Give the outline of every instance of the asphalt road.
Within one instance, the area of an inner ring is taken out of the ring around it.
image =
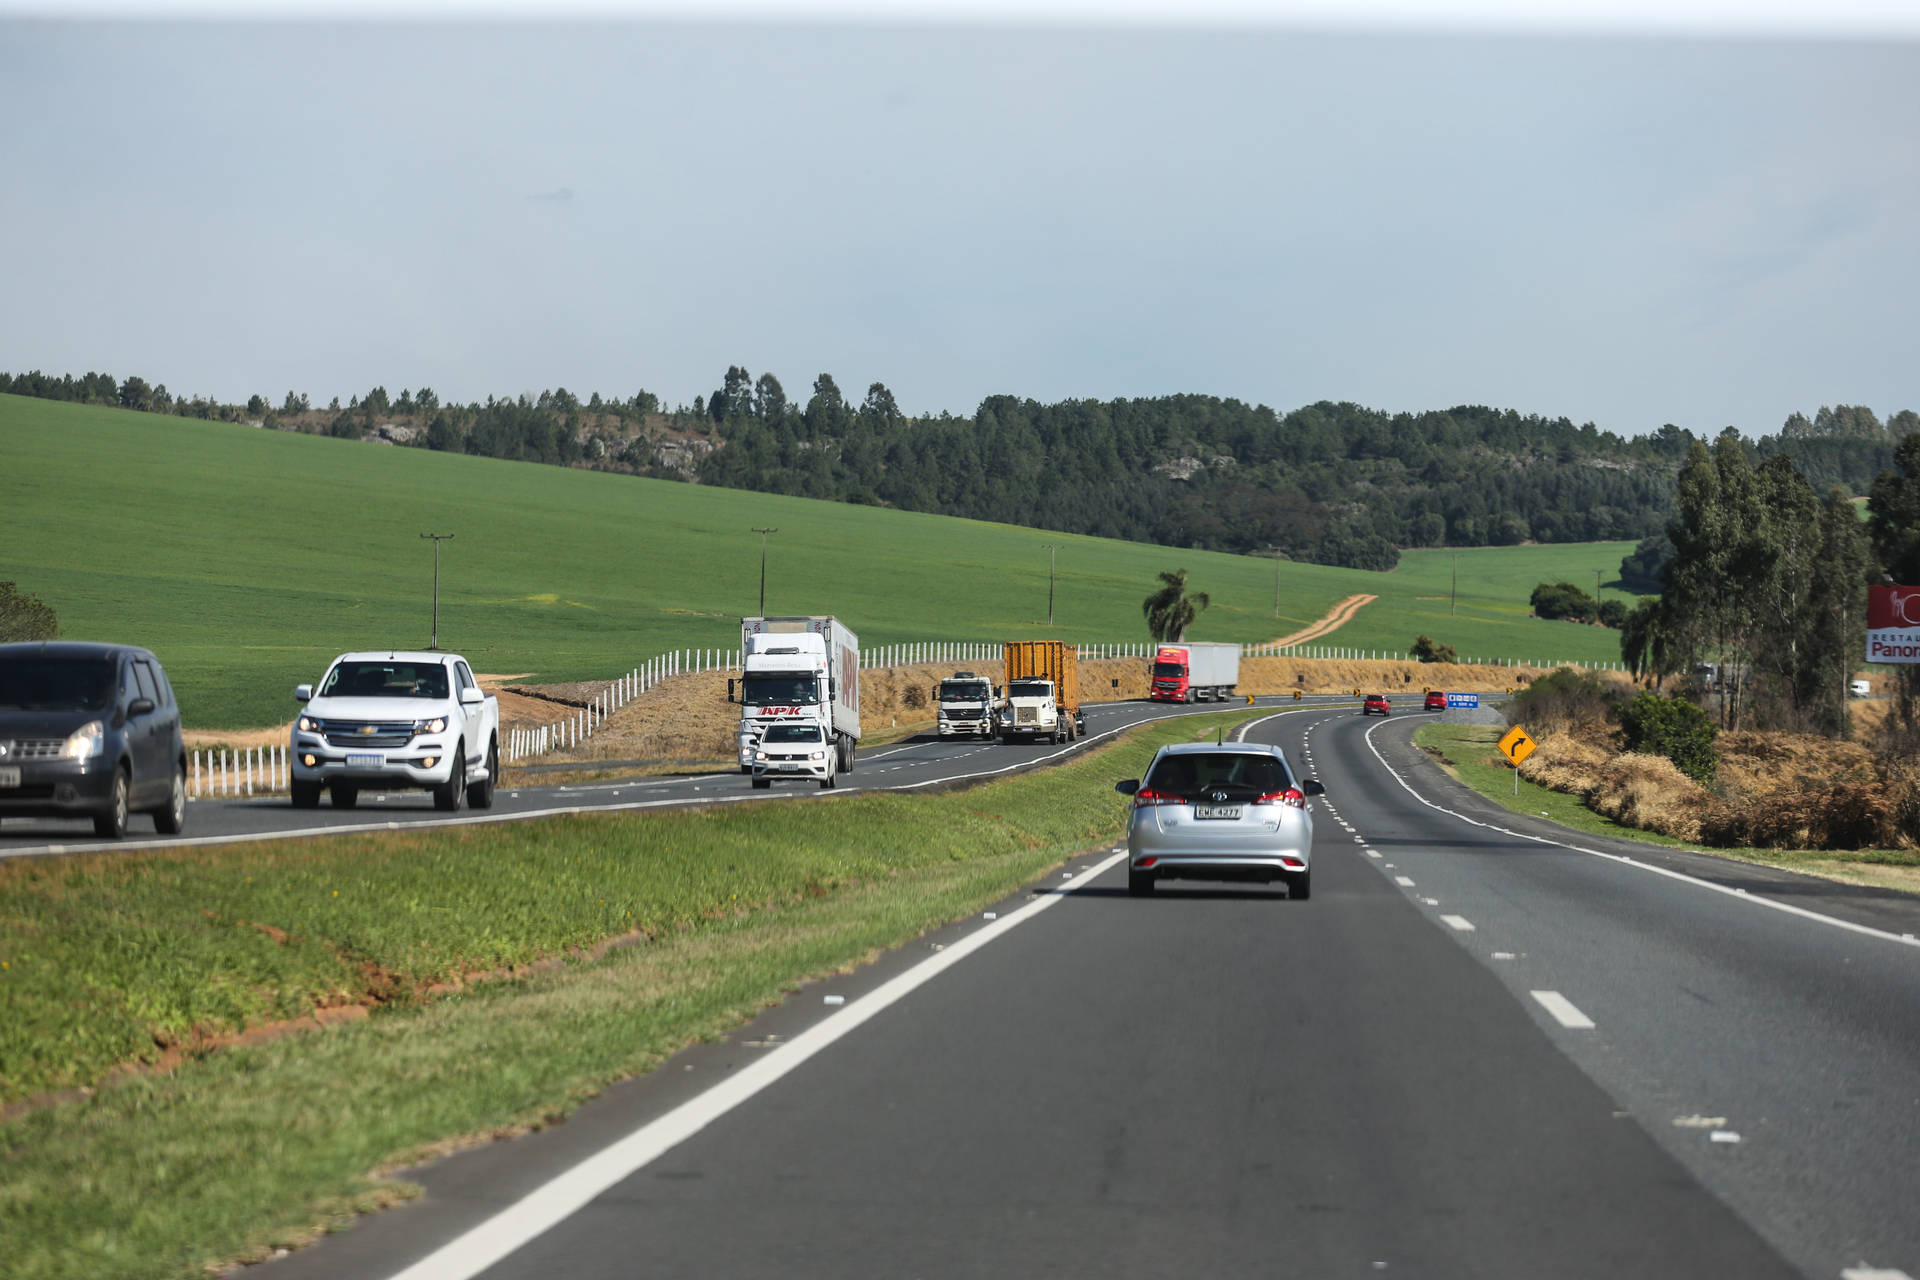
[[[185,832],[178,836],[159,836],[147,814],[132,815],[127,839],[105,842],[94,835],[90,819],[0,819],[0,858],[136,849],[262,838],[304,838],[330,833],[521,819],[587,810],[640,810],[776,799],[822,798],[874,790],[912,790],[985,778],[1062,759],[1141,722],[1170,715],[1215,713],[1244,703],[1229,704],[1089,703],[1085,709],[1087,733],[1073,744],[981,742],[977,739],[922,738],[857,752],[854,769],[830,792],[811,780],[780,780],[762,792],[751,789],[749,777],[734,771],[570,785],[529,785],[499,790],[492,810],[441,813],[425,791],[363,792],[355,809],[337,810],[324,797],[318,809],[294,810],[287,796],[196,799],[189,803]],[[1356,701],[1349,697],[1313,696],[1302,705],[1352,707]]]
[[[309,1277],[978,1277],[1028,1276],[1811,1277],[1883,1280],[1920,1274],[1920,949],[1914,900],[1533,827],[1458,790],[1406,745],[1418,716],[1366,721],[1346,707],[1281,712],[1250,735],[1280,743],[1328,788],[1316,807],[1315,896],[1297,904],[1277,888],[1164,885],[1149,899],[1128,899],[1118,861],[1101,850],[984,914],[941,930],[846,978],[809,988],[720,1043],[698,1046],[538,1135],[467,1152],[416,1172],[428,1196],[266,1268],[268,1280]]]

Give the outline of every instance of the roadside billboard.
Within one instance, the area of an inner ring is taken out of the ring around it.
[[[1882,663],[1920,663],[1920,587],[1904,586],[1870,586],[1869,591],[1866,661]]]

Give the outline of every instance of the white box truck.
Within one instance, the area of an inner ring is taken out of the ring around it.
[[[856,633],[832,616],[746,617],[741,624],[741,677],[729,681],[728,699],[741,705],[737,742],[740,771],[751,774],[768,726],[798,722],[817,724],[833,753],[835,774],[851,771],[860,730],[859,715],[859,645]],[[755,786],[764,785],[762,777],[756,774]]]

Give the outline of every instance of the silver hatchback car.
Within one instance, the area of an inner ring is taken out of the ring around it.
[[[1116,789],[1134,800],[1128,830],[1128,886],[1131,896],[1148,896],[1160,878],[1269,883],[1279,879],[1287,885],[1290,899],[1310,897],[1313,826],[1307,797],[1324,794],[1318,780],[1297,778],[1281,749],[1270,745],[1185,743],[1166,746],[1155,756],[1144,780],[1131,779],[1116,783]]]

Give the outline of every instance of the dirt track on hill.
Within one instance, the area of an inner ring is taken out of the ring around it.
[[[1284,646],[1304,643],[1324,637],[1350,621],[1360,608],[1378,598],[1374,594],[1354,594],[1336,604],[1324,617],[1307,627],[1288,635],[1272,640],[1271,644]]]

